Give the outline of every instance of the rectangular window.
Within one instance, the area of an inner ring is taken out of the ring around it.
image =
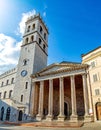
[[[5,100],[7,92],[5,90],[4,95],[3,99],[4,98]]]
[[[1,92],[0,94],[0,100],[1,98]]]
[[[9,80],[7,80],[6,85],[8,85]]]
[[[14,78],[11,79],[11,84],[15,83],[14,82]]]
[[[42,35],[43,30],[41,26],[40,27],[40,32]]]
[[[95,61],[91,62],[91,67],[94,68],[95,66],[95,62],[93,62]]]
[[[23,102],[23,95],[21,95],[21,97],[20,101]]]
[[[4,83],[5,82],[2,82],[1,87],[3,87]]]
[[[9,98],[13,97],[12,96],[12,90],[10,90],[9,93]]]
[[[44,33],[44,38],[46,41],[46,33]]]
[[[28,82],[26,82],[25,87],[26,90],[28,87]]]
[[[97,76],[97,74],[94,74],[93,76],[93,80],[94,82],[98,81]]]
[[[100,93],[99,89],[95,89],[95,95],[100,95]]]

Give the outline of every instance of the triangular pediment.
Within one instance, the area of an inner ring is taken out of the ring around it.
[[[39,72],[35,74],[35,78],[37,76],[41,76],[49,74],[53,74],[67,71],[78,69],[82,68],[87,67],[87,65],[79,63],[65,62],[67,63],[62,62],[60,63],[55,63],[48,66]]]

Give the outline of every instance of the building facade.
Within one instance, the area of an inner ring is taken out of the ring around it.
[[[19,60],[16,68],[6,72],[0,76],[0,120],[5,121],[5,120],[17,122],[18,121],[23,121],[34,120],[38,121],[45,120],[51,121],[53,120],[62,121],[66,120],[70,122],[76,122],[81,119],[85,122],[89,122],[95,120],[100,120],[100,106],[100,100],[101,100],[100,96],[101,72],[101,61],[100,56],[101,52],[101,48],[97,49],[82,56],[82,63],[68,62],[55,63],[51,65],[47,66],[48,48],[48,30],[40,15],[36,15],[29,18],[26,23],[25,33],[24,33]],[[95,67],[95,73],[93,73],[93,68],[91,68],[90,63],[94,64],[93,61],[98,61],[98,66]],[[99,83],[93,84],[91,77],[93,76],[94,80],[98,80],[96,73],[99,75]],[[92,56],[93,52],[93,58],[88,58]],[[96,55],[95,57],[95,53],[97,53]],[[92,59],[92,61],[88,61],[91,60]],[[95,93],[93,93],[96,92],[96,96]]]
[[[83,117],[85,122],[87,122],[91,121],[92,116],[89,113],[89,99],[87,83],[87,74],[86,69],[89,67],[87,66],[89,65],[76,63],[63,62],[58,64],[54,64],[47,67],[40,72],[39,72],[34,75],[32,75],[32,99],[31,104],[33,104],[32,108],[31,106],[32,113],[37,120],[41,120],[45,118],[47,120],[51,120],[56,119],[60,121],[68,120],[72,122],[76,122],[82,117]]]
[[[92,104],[93,110],[90,111],[92,111],[94,115],[94,119],[95,121],[97,120],[101,120],[101,47],[99,47],[97,48],[92,51],[91,51],[88,53],[82,56],[82,63],[87,64],[90,66],[88,70],[89,78],[90,81],[88,82],[90,83],[89,86],[91,88],[91,92]]]

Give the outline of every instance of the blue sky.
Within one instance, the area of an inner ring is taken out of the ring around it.
[[[0,73],[1,73],[15,66],[17,63],[19,55],[19,50],[22,39],[21,27],[20,24],[23,17],[29,14],[38,13],[40,13],[43,19],[47,25],[49,30],[49,37],[48,41],[49,46],[48,51],[48,64],[54,63],[55,62],[68,61],[81,62],[81,54],[86,53],[91,50],[99,46],[101,46],[101,1],[99,0],[0,0]]]

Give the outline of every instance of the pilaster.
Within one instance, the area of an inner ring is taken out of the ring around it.
[[[85,111],[84,122],[91,122],[91,116],[89,114],[89,102],[88,93],[87,80],[86,76],[88,75],[84,74],[82,75],[83,83],[83,89],[84,97],[84,101]]]

